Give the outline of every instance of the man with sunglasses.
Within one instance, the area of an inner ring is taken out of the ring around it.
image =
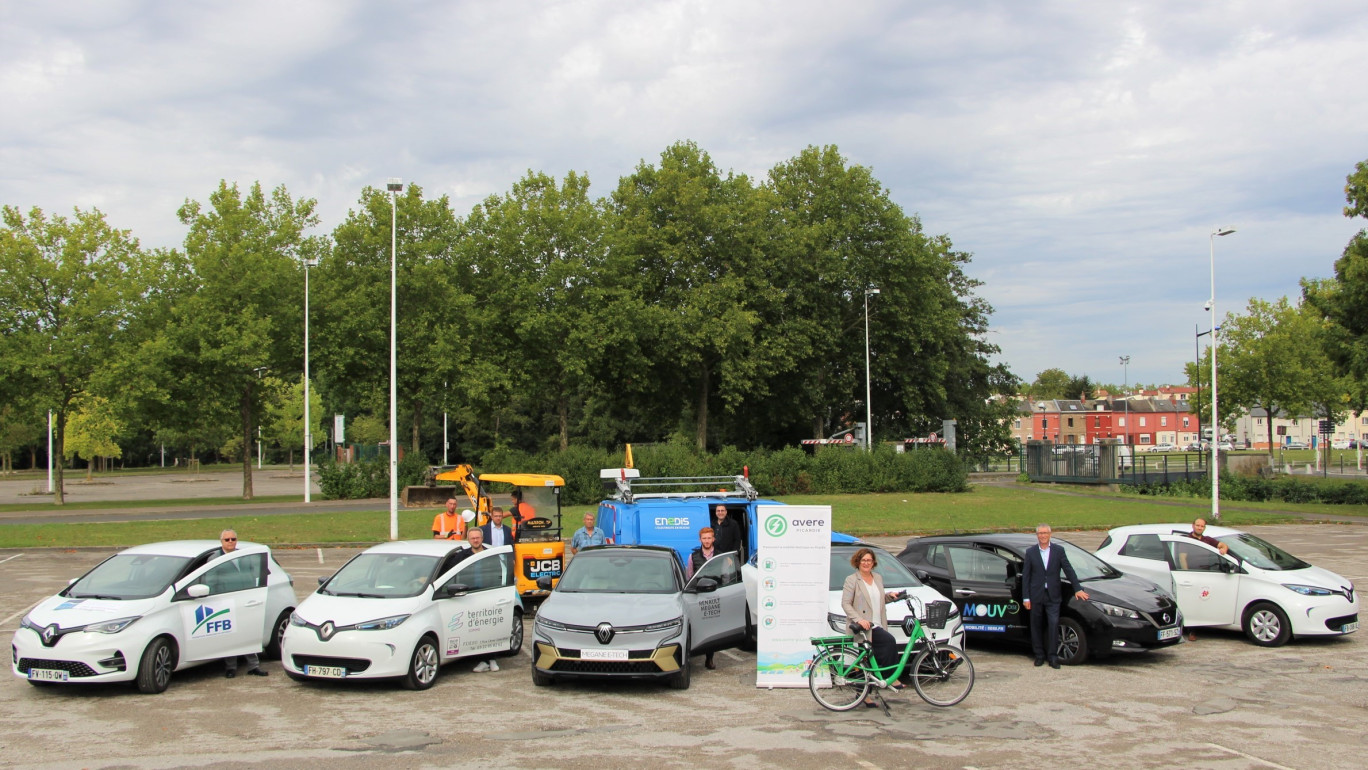
[[[237,548],[238,540],[237,533],[233,530],[229,529],[221,532],[220,539],[220,548],[214,559],[231,554]],[[247,674],[255,676],[267,676],[269,673],[259,668],[259,657],[257,653],[248,653],[244,655],[249,667]],[[235,678],[238,665],[237,656],[225,658],[225,678]]]

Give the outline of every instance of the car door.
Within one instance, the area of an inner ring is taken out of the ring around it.
[[[1145,578],[1172,591],[1176,590],[1169,559],[1170,551],[1161,540],[1159,535],[1154,533],[1131,533],[1120,546],[1114,555],[1108,556],[1101,554],[1108,563],[1124,572]]]
[[[442,627],[443,653],[445,659],[504,650],[508,646],[516,601],[516,590],[511,547],[505,546],[466,558],[449,575],[439,579],[439,584],[433,595]]]
[[[933,543],[927,545],[924,551],[920,551],[920,558],[911,565],[915,575],[925,583],[949,599],[954,599],[951,574],[947,553],[948,545],[944,543]]]
[[[212,561],[181,582],[181,587],[172,600],[177,603],[182,632],[179,642],[181,660],[188,662],[203,661],[261,651],[266,619],[267,591],[266,553],[231,553]],[[191,585],[205,585],[209,594],[199,598],[188,596]]]
[[[1240,574],[1229,570],[1234,566],[1214,548],[1202,542],[1180,535],[1161,537],[1168,551],[1173,570],[1175,595],[1186,626],[1228,625],[1236,622],[1236,606],[1239,590]]]
[[[741,575],[740,560],[734,552],[718,554],[703,564],[686,584],[683,597],[691,628],[690,650],[724,643],[729,640],[743,636],[745,631],[746,594]],[[716,591],[697,592],[697,584],[705,578],[717,581]]]
[[[953,600],[958,605],[966,631],[987,636],[1010,637],[1023,635],[1026,624],[1018,594],[1015,590],[1019,569],[1014,562],[988,549],[968,544],[955,544],[947,547],[947,556],[952,573],[951,583]]]

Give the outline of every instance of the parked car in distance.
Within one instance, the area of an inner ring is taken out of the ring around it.
[[[1003,533],[930,536],[911,539],[897,558],[921,580],[952,600],[960,612],[969,640],[1003,640],[1030,645],[1030,614],[1022,606],[1021,566],[1027,549],[1039,547],[1034,534]],[[1180,643],[1182,619],[1177,605],[1167,589],[1147,579],[1126,575],[1074,544],[1057,538],[1052,541],[1063,546],[1081,584],[1065,590],[1060,616],[1058,659],[1065,664],[1080,664],[1090,657],[1103,658],[1114,650],[1145,650]],[[1071,595],[1080,587],[1090,594],[1089,600],[1076,600]]]
[[[1121,571],[1172,587],[1187,627],[1211,626],[1242,630],[1253,643],[1263,646],[1278,646],[1297,636],[1348,634],[1358,629],[1358,603],[1353,581],[1310,564],[1253,535],[1230,528],[1208,525],[1204,534],[1226,544],[1229,552],[1223,556],[1217,548],[1190,537],[1187,524],[1153,524],[1121,527],[1111,530],[1096,555]]]
[[[1227,452],[1236,450],[1236,446],[1229,441],[1222,440],[1217,446],[1218,451]]]
[[[108,558],[49,599],[45,599],[23,617],[13,639],[12,673],[36,685],[133,681],[144,694],[165,692],[173,672],[207,662],[249,653],[278,654],[281,636],[293,609],[295,599],[290,576],[275,562],[267,546],[239,541],[237,549],[224,556],[217,540],[186,540],[135,546]]]
[[[849,634],[848,619],[840,602],[845,579],[855,571],[850,562],[855,553],[864,547],[874,551],[877,563],[874,570],[881,577],[888,592],[904,590],[924,604],[944,599],[939,592],[920,581],[896,558],[880,547],[867,543],[838,541],[831,544],[829,568],[829,594],[827,622],[832,631],[839,634]],[[761,568],[761,558],[754,557],[741,569],[746,591],[748,611],[748,642],[753,644],[755,629],[759,627],[761,615],[772,608],[762,606],[757,599]],[[924,629],[940,644],[949,644],[962,650],[965,642],[963,628],[958,611],[952,608],[952,613],[942,629]],[[886,605],[890,632],[898,643],[900,652],[907,639],[900,625],[908,613],[906,602],[894,602]]]
[[[673,549],[666,546],[635,546],[607,545],[585,548],[573,557],[556,587],[538,609],[533,628],[531,677],[534,685],[544,686],[564,677],[613,678],[663,678],[674,689],[687,689],[690,684],[690,656],[744,643],[746,625],[745,588],[742,582],[738,555],[732,552],[721,553],[706,561],[687,582]]]
[[[523,606],[517,589],[513,547],[507,544],[472,555],[466,542],[434,539],[390,542],[378,544],[352,558],[308,596],[291,616],[282,645],[285,672],[293,679],[363,679],[398,678],[407,689],[427,689],[435,683],[441,664],[478,654],[516,654],[523,645]]]
[[[1147,451],[1152,452],[1173,452],[1178,451],[1178,447],[1174,443],[1165,442],[1153,445],[1147,448]]]
[[[1351,440],[1343,439],[1336,439],[1331,442],[1332,449],[1343,450],[1354,448]]]
[[[1293,439],[1284,444],[1283,449],[1288,450],[1305,450],[1309,448],[1308,444],[1299,440]]]

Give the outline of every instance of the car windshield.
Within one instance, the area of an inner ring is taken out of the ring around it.
[[[143,599],[161,595],[182,572],[192,558],[185,557],[145,554],[119,554],[105,561],[68,588],[64,593],[67,597],[118,600]]]
[[[875,553],[877,564],[873,571],[882,577],[885,589],[906,588],[919,587],[923,585],[911,572],[894,557],[881,549],[870,548]],[[829,591],[842,591],[845,579],[857,570],[850,565],[850,560],[860,548],[845,547],[832,549],[829,570]]]
[[[1066,541],[1055,540],[1065,549],[1069,562],[1074,568],[1080,581],[1116,578],[1122,574],[1086,550]]]
[[[679,592],[682,588],[677,584],[676,571],[668,554],[585,551],[572,560],[557,585],[556,591],[582,593],[647,593],[666,594]]]
[[[1294,570],[1308,568],[1310,564],[1255,536],[1245,533],[1238,533],[1217,538],[1218,541],[1227,544],[1230,554],[1258,568],[1269,570]]]
[[[429,584],[439,556],[395,553],[363,553],[354,558],[345,565],[319,589],[319,593],[331,595],[370,598],[395,598],[416,596],[424,591]]]

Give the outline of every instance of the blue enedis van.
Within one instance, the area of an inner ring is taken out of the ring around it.
[[[758,534],[756,508],[760,505],[785,505],[779,502],[761,498],[746,476],[682,477],[642,478],[638,470],[630,468],[601,469],[600,477],[606,490],[612,490],[612,497],[599,503],[596,524],[612,537],[615,544],[664,546],[674,549],[683,566],[699,543],[699,529],[716,526],[715,507],[722,504],[741,529],[742,559],[748,561],[756,551]],[[849,536],[833,533],[832,542],[855,541]]]

